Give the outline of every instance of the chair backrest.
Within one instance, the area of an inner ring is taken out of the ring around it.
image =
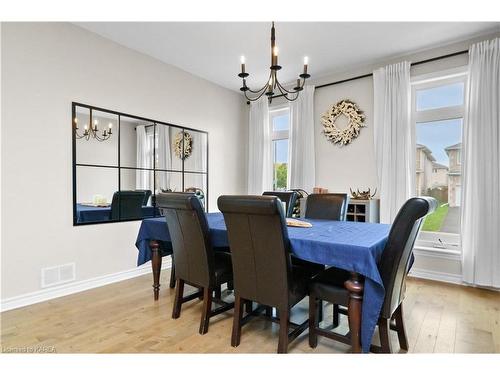
[[[405,287],[405,279],[409,262],[413,247],[423,220],[425,216],[433,212],[437,206],[437,201],[431,197],[417,197],[407,200],[399,211],[391,227],[388,240],[385,247],[378,265],[379,271],[382,278],[386,293],[381,313],[381,317],[389,318],[404,299]]]
[[[298,194],[294,191],[267,191],[263,193],[263,195],[268,196],[274,196],[278,197],[281,201],[285,203],[286,208],[285,213],[286,211],[286,217],[292,217],[293,211],[294,208],[297,200]]]
[[[152,191],[150,190],[142,190],[138,189],[134,191],[141,192],[143,192],[145,194],[143,204],[143,206],[147,206],[148,204],[149,198],[151,197],[152,193]]]
[[[145,193],[140,191],[116,191],[113,195],[111,206],[111,220],[136,219],[140,219],[143,217],[143,213],[142,208],[144,200]]]
[[[322,219],[343,221],[346,219],[346,215],[348,202],[348,198],[347,194],[341,193],[330,193],[328,194],[311,194],[307,197],[305,217],[312,219]]]
[[[206,217],[200,202],[198,198],[193,194],[183,193],[158,193],[156,200],[156,204],[163,212],[166,218],[166,223],[170,236],[172,244],[174,257],[173,258],[176,276],[190,284],[202,287],[213,287],[215,282],[214,252],[211,245],[209,229]]]
[[[235,292],[245,299],[251,300],[266,305],[281,308],[288,308],[288,291],[291,262],[289,251],[288,233],[282,204],[276,196],[220,196],[218,200],[218,207],[223,214],[227,229],[232,259]]]

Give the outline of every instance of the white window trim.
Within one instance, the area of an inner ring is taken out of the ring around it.
[[[464,81],[464,96],[467,89],[467,65],[444,71],[440,71],[412,77],[411,82],[412,91],[411,96],[412,100],[411,105],[411,120],[415,130],[417,123],[424,122],[441,121],[459,118],[463,118],[465,113],[465,97],[464,100],[464,105],[425,110],[416,112],[416,91]],[[461,235],[453,233],[421,231],[415,244],[415,248],[426,251],[440,253],[461,254]]]

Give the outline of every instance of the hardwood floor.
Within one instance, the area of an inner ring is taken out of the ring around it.
[[[202,301],[196,300],[186,303],[178,320],[171,320],[174,291],[168,288],[169,272],[163,272],[159,302],[152,299],[151,274],[61,298],[6,312],[1,314],[1,340],[2,352],[12,352],[26,347],[61,353],[115,353],[151,352],[168,353],[276,353],[278,341],[278,325],[258,317],[243,327],[240,347],[231,347],[232,310],[211,319],[209,331],[205,336],[197,334],[201,313]],[[500,353],[500,293],[491,291],[417,279],[409,279],[404,311],[410,348],[410,352],[425,353]],[[308,348],[307,331],[289,346],[289,353],[345,353],[349,351],[349,346],[320,337],[317,349]],[[292,310],[292,322],[302,322],[307,314],[307,299]],[[332,322],[332,308],[329,304],[325,309],[325,322]],[[392,332],[391,340],[394,350],[399,350],[396,333]],[[339,330],[347,332],[347,318],[342,316]],[[232,301],[232,295],[225,291],[226,298]]]

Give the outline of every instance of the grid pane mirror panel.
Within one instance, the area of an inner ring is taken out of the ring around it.
[[[72,111],[73,143],[73,169],[74,225],[127,220],[138,220],[149,217],[158,216],[159,212],[155,206],[155,195],[163,191],[184,191],[189,187],[195,187],[202,192],[205,200],[208,194],[208,134],[204,132],[97,108],[81,104],[73,103]],[[182,140],[183,132],[189,132],[192,137],[191,151],[188,157],[183,158],[175,153],[175,138],[179,133]],[[81,133],[85,125],[90,129],[90,124],[97,127],[97,131],[101,136],[104,129],[113,129],[110,137],[100,141],[91,137],[78,139],[77,132]],[[189,174],[187,168],[191,169]]]
[[[184,148],[188,147],[190,150],[189,156],[186,157],[184,161],[184,170],[187,172],[207,172],[207,144],[208,146],[207,138],[207,134],[205,133],[193,131],[185,131],[185,143]],[[187,143],[192,143],[188,146]]]
[[[93,110],[91,120],[91,112],[89,108],[77,107],[75,117],[78,128],[77,133],[84,137],[76,139],[76,162],[80,164],[110,166],[118,167],[118,116],[104,112]],[[92,129],[97,129],[95,132],[97,136],[102,137],[105,130],[108,139],[100,141],[94,137],[90,131],[90,124],[92,124]],[[88,138],[82,135],[86,130],[91,133]],[[111,136],[109,134],[110,124],[112,131]]]
[[[76,208],[77,224],[91,223],[96,223],[109,222],[111,219],[111,204],[113,199],[113,195],[118,191],[118,168],[76,166],[76,179],[77,183],[76,190],[77,203]]]

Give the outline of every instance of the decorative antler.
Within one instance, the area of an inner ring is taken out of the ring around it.
[[[365,191],[360,191],[359,188],[357,188],[355,193],[350,187],[350,191],[352,198],[353,199],[364,200],[368,200],[373,198],[376,194],[377,190],[375,187],[375,190],[373,194],[371,192],[371,188]]]

